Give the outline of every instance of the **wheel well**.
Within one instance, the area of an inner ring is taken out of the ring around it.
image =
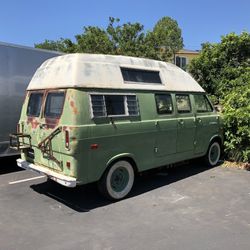
[[[138,172],[137,164],[136,163],[133,158],[126,156],[122,157],[120,157],[116,159],[115,159],[109,163],[107,169],[111,168],[109,167],[111,166],[115,163],[122,160],[127,161],[131,164],[134,170],[134,173],[137,174]]]
[[[222,143],[222,139],[218,136],[214,137],[210,142],[210,144],[214,142],[218,142],[220,145],[222,149],[223,144]]]

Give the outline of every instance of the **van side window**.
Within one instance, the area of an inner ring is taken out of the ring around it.
[[[206,96],[204,95],[194,95],[196,110],[199,113],[208,112],[212,112],[213,110],[213,109]]]
[[[38,117],[39,117],[41,108],[42,101],[43,95],[43,93],[31,93],[29,99],[29,101],[27,109],[27,116]]]
[[[49,92],[46,99],[45,110],[44,114],[46,118],[60,118],[63,108],[64,101],[64,97],[65,93],[63,92],[51,92],[50,94]]]
[[[108,116],[111,115],[125,115],[125,109],[124,100],[124,96],[118,95],[106,95],[105,97],[105,101],[107,114]]]
[[[191,107],[189,95],[180,94],[176,94],[176,99],[177,109],[179,113],[186,113],[191,112]]]
[[[157,110],[158,115],[159,114],[171,114],[173,112],[173,108],[171,96],[170,94],[155,94],[155,98]]]
[[[139,109],[137,99],[135,95],[114,95],[110,94],[104,95],[100,95],[92,94],[94,95],[90,95],[91,99],[92,115],[93,118],[97,117],[118,116],[135,116],[139,115]]]
[[[146,83],[150,83],[161,84],[162,83],[160,78],[159,71],[143,70],[139,69],[125,68],[121,68],[122,75],[125,82],[131,82]]]
[[[135,95],[127,95],[126,98],[127,104],[128,114],[131,116],[135,116],[139,115],[139,110],[138,103],[137,99]]]
[[[106,108],[105,104],[104,97],[103,95],[91,95],[92,112],[94,118],[95,117],[102,117],[106,116]]]

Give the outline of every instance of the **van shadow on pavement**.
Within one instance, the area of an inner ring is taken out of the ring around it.
[[[20,157],[21,156],[10,156],[6,157],[0,158],[0,175],[6,174],[14,172],[22,171],[24,169],[21,169],[21,168],[17,166],[16,159]]]
[[[35,191],[39,193],[47,196],[65,205],[78,212],[87,212],[93,209],[104,206],[105,206],[113,202],[107,200],[100,195],[98,191],[96,183],[80,186],[73,189],[64,187],[54,182],[49,180],[49,181],[38,184],[31,185],[31,188]],[[145,172],[142,176],[138,176],[135,180],[135,184],[131,193],[127,198],[128,199],[161,187],[189,177],[211,169],[203,164],[205,163],[200,163],[197,161],[192,162],[192,163],[176,167],[169,169],[164,169]]]

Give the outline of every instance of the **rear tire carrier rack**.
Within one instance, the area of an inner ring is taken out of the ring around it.
[[[14,133],[9,135],[10,139],[10,148],[18,151],[22,149],[27,149],[31,148],[31,136],[28,134],[18,133]],[[26,139],[28,139],[28,143],[27,141]]]

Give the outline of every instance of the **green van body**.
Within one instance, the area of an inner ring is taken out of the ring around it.
[[[100,180],[108,167],[118,160],[126,160],[132,164],[136,173],[154,168],[206,155],[211,141],[217,140],[221,146],[223,142],[222,133],[222,125],[220,117],[216,112],[207,98],[205,93],[201,88],[197,91],[186,89],[166,89],[162,90],[146,87],[133,88],[133,84],[127,84],[125,88],[109,88],[94,86],[61,85],[52,83],[47,87],[39,86],[35,88],[28,88],[23,106],[19,123],[19,134],[25,135],[19,141],[23,147],[21,157],[18,161],[18,165],[29,164],[39,167],[44,170],[38,172],[45,173],[51,178],[66,186],[72,186],[94,182]],[[108,95],[115,96],[121,96],[127,100],[128,96],[133,96],[133,101],[138,113],[131,115],[103,115],[95,117],[93,113],[93,96],[104,96],[104,100]],[[59,117],[49,118],[45,116],[46,102],[50,93],[60,93],[63,98],[62,110]],[[40,114],[34,117],[28,115],[30,96],[35,93],[41,93],[42,98]],[[170,102],[171,110],[167,113],[159,112],[156,100],[158,95],[167,95]],[[181,96],[189,99],[190,105],[190,111],[179,112],[177,100]],[[199,111],[197,102],[199,98],[205,98],[208,110]],[[57,175],[71,178],[73,184],[65,183],[58,181]],[[171,66],[178,73],[181,69]],[[143,67],[139,70],[150,70],[150,68]],[[35,82],[39,74],[39,69],[35,76]],[[68,56],[62,56],[66,61]],[[49,59],[50,62],[57,59]],[[157,72],[154,67],[153,72]],[[77,54],[75,56],[82,57]]]

